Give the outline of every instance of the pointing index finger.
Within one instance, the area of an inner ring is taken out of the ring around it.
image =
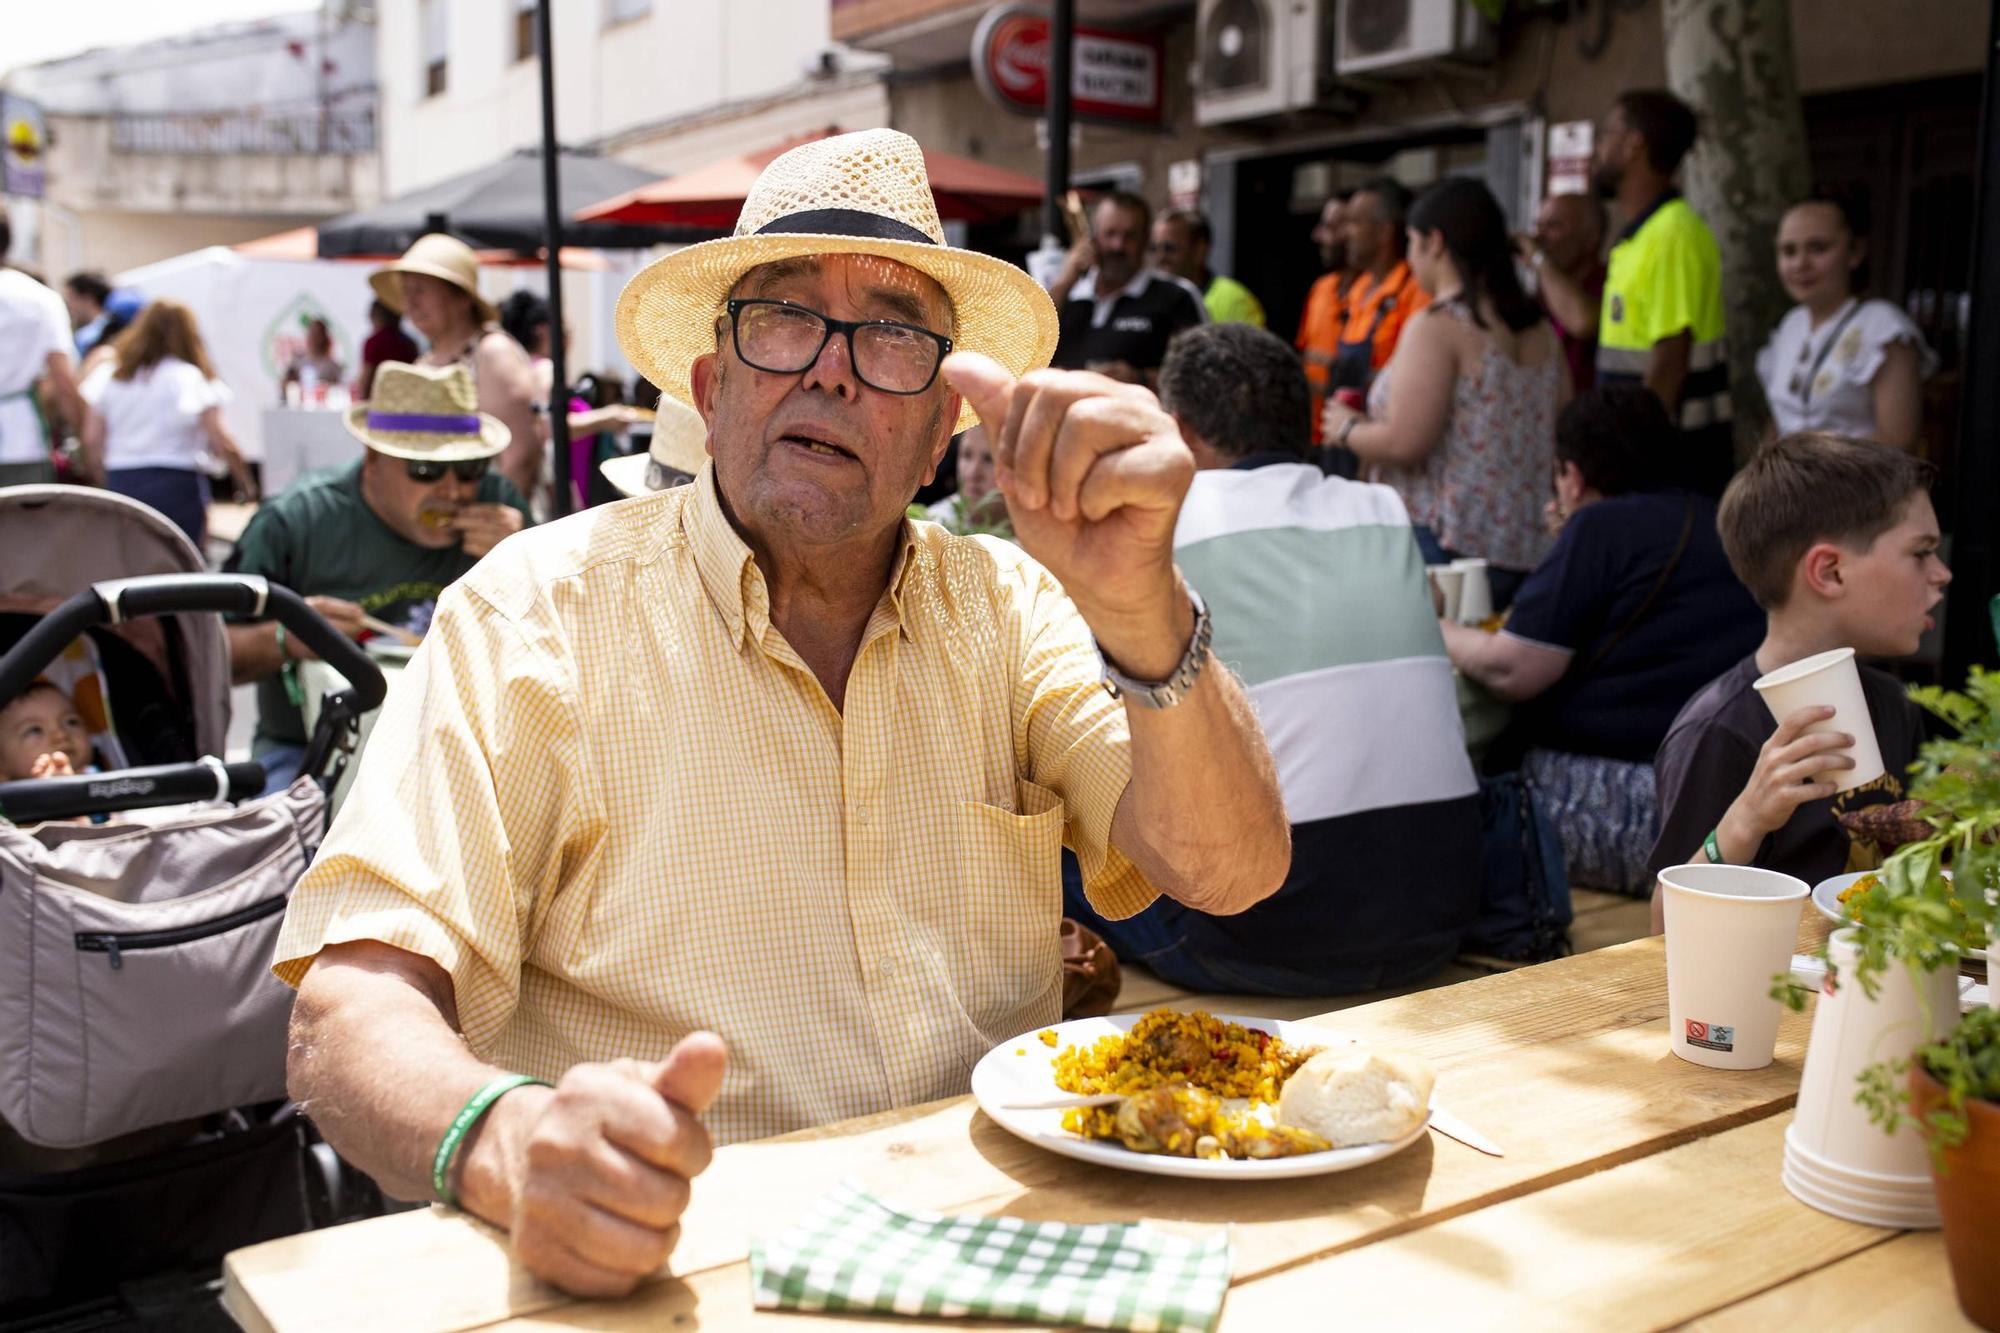
[[[953,352],[943,361],[941,369],[948,383],[970,403],[990,433],[997,435],[1006,422],[1016,379],[993,359],[979,352]]]

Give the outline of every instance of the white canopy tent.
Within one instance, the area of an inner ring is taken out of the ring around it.
[[[235,395],[224,414],[246,457],[259,461],[264,456],[263,409],[281,404],[284,368],[304,346],[306,321],[316,317],[327,321],[335,353],[351,382],[368,329],[367,312],[372,296],[362,266],[331,261],[279,259],[245,255],[216,245],[116,275],[114,285],[135,290],[149,299],[170,298],[188,306],[196,317],[216,374]]]

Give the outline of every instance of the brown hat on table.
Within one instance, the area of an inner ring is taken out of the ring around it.
[[[464,366],[428,367],[386,361],[377,367],[370,400],[351,408],[345,417],[348,430],[372,450],[400,458],[444,463],[489,458],[503,451],[511,439],[508,427],[492,415],[479,412],[472,379]]]
[[[397,314],[405,310],[402,274],[412,273],[436,278],[459,288],[473,298],[482,324],[497,320],[497,310],[478,291],[478,258],[471,248],[454,237],[440,233],[431,233],[421,237],[394,263],[370,275],[369,282],[378,297]]]
[[[625,287],[616,306],[616,335],[629,362],[668,396],[693,404],[690,370],[695,358],[716,351],[715,325],[731,287],[754,267],[796,256],[861,253],[895,260],[928,275],[946,291],[955,312],[954,347],[988,354],[1014,376],[1048,365],[1057,344],[1057,314],[1047,293],[1022,269],[990,255],[946,246],[921,148],[913,138],[894,130],[876,129],[814,140],[779,155],[764,169],[747,196],[732,237],[698,243],[667,255],[639,272]],[[954,430],[975,425],[978,416],[968,402]]]

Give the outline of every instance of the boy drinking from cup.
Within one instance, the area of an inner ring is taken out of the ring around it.
[[[1844,811],[1902,799],[1901,780],[1922,741],[1920,714],[1895,678],[1862,666],[1861,684],[1887,772],[1877,780],[1841,793],[1841,774],[1854,766],[1851,733],[1808,731],[1835,715],[1832,706],[1801,706],[1776,721],[1752,682],[1779,667],[1831,650],[1850,647],[1862,659],[1913,654],[1951,575],[1938,555],[1939,527],[1928,492],[1935,473],[1929,464],[1888,446],[1831,434],[1798,432],[1768,444],[1732,481],[1717,512],[1720,535],[1733,570],[1767,613],[1767,635],[1754,654],[1699,691],[1680,712],[1655,758],[1662,827],[1649,861],[1653,870],[1687,862],[1756,865],[1813,883],[1849,869],[1869,868],[1838,819]],[[1660,898],[1655,888],[1652,928],[1662,929]]]

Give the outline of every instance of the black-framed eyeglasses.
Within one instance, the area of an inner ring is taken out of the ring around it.
[[[411,481],[421,484],[433,484],[441,480],[448,472],[463,484],[476,484],[486,476],[492,464],[490,457],[448,462],[411,459],[405,459],[406,474]]]
[[[752,368],[775,374],[802,373],[818,359],[830,339],[838,334],[846,339],[850,363],[859,381],[881,392],[906,396],[920,393],[931,387],[943,358],[952,350],[952,339],[919,326],[890,321],[847,321],[833,319],[809,308],[785,301],[731,298],[726,302],[736,356]]]

